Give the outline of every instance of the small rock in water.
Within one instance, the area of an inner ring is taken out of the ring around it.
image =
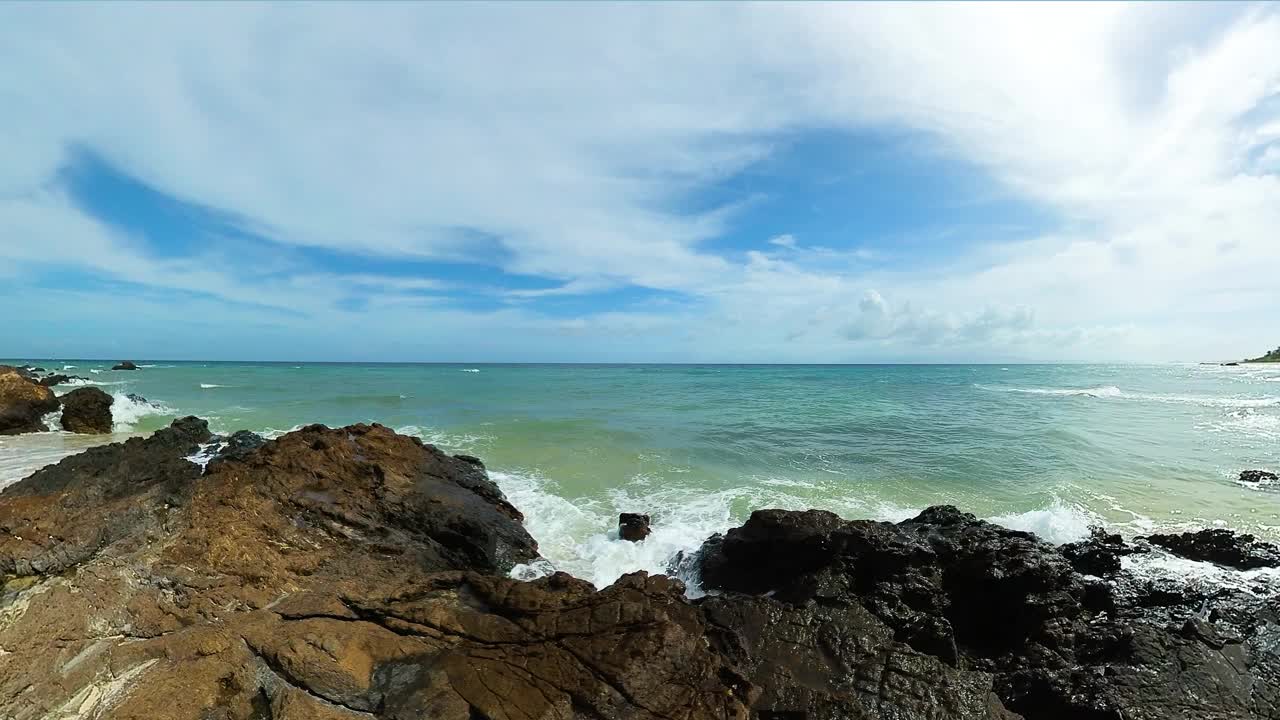
[[[1245,470],[1240,473],[1239,480],[1243,482],[1257,483],[1264,482],[1273,482],[1279,480],[1280,476],[1273,472],[1262,470]]]
[[[619,518],[619,537],[624,540],[635,542],[641,541],[651,534],[650,521],[650,516],[646,514],[632,513],[620,513]]]
[[[137,370],[138,368],[134,362],[125,360],[112,367],[112,370]]]

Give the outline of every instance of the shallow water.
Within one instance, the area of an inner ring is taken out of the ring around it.
[[[455,451],[480,455],[508,496],[527,516],[526,524],[554,565],[602,585],[633,569],[661,570],[675,552],[695,547],[709,534],[740,523],[756,507],[825,508],[848,517],[901,519],[930,504],[947,503],[1060,542],[1082,535],[1090,523],[1103,523],[1130,534],[1151,529],[1224,525],[1280,539],[1280,488],[1249,488],[1233,482],[1240,469],[1280,467],[1280,366],[608,366],[263,364],[154,362],[135,372],[109,370],[111,362],[19,360],[84,376],[116,396],[117,434],[111,439],[49,433],[0,439],[0,485],[90,444],[157,429],[179,414],[206,417],[216,432],[248,429],[271,435],[314,421],[332,425],[376,421]],[[653,514],[656,532],[641,545],[617,542],[611,536],[619,510]],[[127,393],[145,395],[149,404],[128,400]]]

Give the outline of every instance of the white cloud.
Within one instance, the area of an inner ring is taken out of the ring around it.
[[[1064,4],[790,5],[16,5],[0,6],[0,254],[0,276],[55,262],[153,288],[192,289],[229,301],[313,315],[354,293],[388,309],[387,323],[445,313],[428,295],[452,290],[436,280],[345,275],[257,276],[214,253],[182,259],[150,257],[49,190],[70,146],[84,146],[163,192],[225,211],[277,241],[396,258],[470,258],[560,283],[551,289],[508,291],[512,303],[638,285],[688,294],[687,307],[570,320],[577,332],[612,337],[675,325],[654,351],[701,359],[948,358],[949,347],[988,346],[992,356],[1137,358],[1239,355],[1271,342],[1280,256],[1280,163],[1275,146],[1280,119],[1280,15],[1266,6]],[[727,230],[735,205],[692,214],[676,210],[688,195],[776,153],[778,137],[810,129],[906,128],[932,140],[924,151],[979,166],[1007,189],[1063,219],[1059,231],[894,270],[876,269],[868,250],[801,248],[790,234],[770,239],[776,253],[716,254],[706,244]],[[523,310],[517,314],[451,315],[520,342],[494,322],[555,332],[567,322]]]

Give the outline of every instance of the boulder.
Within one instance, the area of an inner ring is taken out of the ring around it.
[[[111,407],[114,397],[95,387],[80,387],[61,397],[63,408],[61,419],[62,428],[70,432],[86,434],[99,434],[112,432],[112,420]]]
[[[122,361],[111,368],[113,370],[137,370],[138,366],[134,362],[125,360],[127,361]]]
[[[1196,532],[1185,532],[1177,534],[1156,534],[1145,537],[1147,541],[1187,559],[1209,562],[1242,570],[1270,567],[1280,567],[1280,549],[1273,544],[1257,540],[1253,535],[1240,533],[1225,529],[1206,529]]]
[[[620,513],[619,518],[619,535],[620,539],[632,542],[638,542],[651,535],[650,518],[647,514],[631,513]]]
[[[1274,482],[1280,480],[1280,476],[1273,472],[1255,469],[1242,471],[1238,477],[1241,482],[1255,483]]]
[[[47,431],[47,428],[42,419],[44,415],[56,411],[60,405],[59,401],[52,391],[36,382],[29,376],[10,366],[0,366],[0,435]]]

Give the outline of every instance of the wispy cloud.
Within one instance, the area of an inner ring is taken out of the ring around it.
[[[1274,327],[1273,278],[1280,274],[1280,15],[1266,5],[1037,4],[978,5],[147,5],[9,5],[0,7],[0,158],[0,276],[22,279],[74,271],[240,307],[273,309],[300,339],[318,318],[334,328],[359,318],[388,335],[428,319],[443,343],[493,355],[561,351],[560,359],[594,359],[608,341],[636,358],[763,360],[947,359],[953,357],[1128,358],[1242,355]],[[853,133],[870,129],[909,130],[938,163],[963,162],[1006,193],[1046,209],[1055,226],[956,248],[942,257],[916,252],[888,266],[868,247],[812,245],[803,231],[770,237],[765,252],[724,245],[752,188],[730,183],[785,149],[785,139],[813,131]],[[76,148],[87,148],[119,171],[175,199],[224,214],[267,245],[250,261],[209,249],[168,257],[95,217],[58,187]],[[303,263],[293,250],[410,263],[441,261],[487,265],[496,277],[540,277],[538,288]],[[538,303],[628,288],[653,288],[689,298],[675,309],[601,307],[572,320],[540,313]],[[448,303],[461,292],[489,292],[508,309],[465,309]],[[709,188],[723,188],[712,203],[692,201]],[[408,350],[427,355],[440,346],[423,340]]]

